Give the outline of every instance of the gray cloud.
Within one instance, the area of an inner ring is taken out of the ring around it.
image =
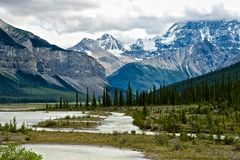
[[[20,1],[16,0],[0,0],[0,8],[3,8],[8,11],[10,15],[17,17],[19,16],[26,17],[30,15],[36,20],[33,23],[44,28],[48,30],[55,31],[61,34],[62,33],[89,32],[89,33],[102,32],[106,32],[110,30],[127,31],[136,28],[145,29],[148,34],[159,34],[171,24],[178,21],[196,20],[215,19],[238,18],[235,14],[227,11],[222,3],[213,5],[210,11],[194,9],[192,8],[185,8],[182,16],[173,16],[166,14],[163,16],[140,16],[132,18],[133,17],[110,18],[99,14],[93,18],[82,14],[80,12],[88,9],[92,9],[100,7],[101,3],[95,0],[87,0],[89,1],[82,0],[78,1],[74,0],[45,0],[47,1],[31,0]],[[69,15],[69,13],[78,13],[74,14]]]
[[[225,9],[225,8],[223,3],[221,3],[213,5],[210,11],[194,9],[190,8],[185,8],[184,13],[184,17],[181,18],[184,20],[189,20],[187,19],[194,20],[212,20],[229,19],[237,19],[239,18],[237,14],[231,13]]]
[[[29,14],[33,16],[43,15],[47,15],[46,16],[50,13],[54,13],[57,18],[58,14],[59,13],[63,13],[67,14],[66,11],[79,11],[94,8],[99,7],[99,5],[98,1],[92,0],[86,0],[88,1],[82,0],[55,0],[46,0],[42,1],[38,0],[1,0],[0,3],[0,7],[4,8],[10,12],[11,14],[19,16],[29,16]]]

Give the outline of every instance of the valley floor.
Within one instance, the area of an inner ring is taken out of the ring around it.
[[[112,134],[83,133],[76,133],[54,132],[49,132],[43,131],[39,132],[35,131],[32,131],[26,134],[28,135],[16,134],[8,134],[8,141],[17,141],[18,143],[31,144],[60,144],[77,145],[81,144],[88,145],[96,145],[100,146],[104,145],[116,147],[121,148],[126,148],[139,151],[145,154],[147,158],[155,160],[166,159],[222,159],[239,159],[240,153],[233,145],[224,145],[224,144],[204,139],[200,139],[196,138],[195,140],[187,141],[182,142],[179,138],[175,137],[168,140],[168,143],[162,144],[157,143],[156,137],[148,135],[132,134],[122,134],[118,133]]]
[[[227,141],[216,139],[212,139],[200,136],[193,138],[182,135],[183,136],[171,136],[162,132],[156,135],[137,134],[133,131],[128,133],[113,132],[112,134],[108,133],[90,133],[66,132],[53,132],[28,130],[24,131],[23,130],[15,131],[8,131],[3,125],[1,128],[0,141],[2,145],[10,142],[14,142],[22,144],[40,144],[81,145],[86,145],[109,146],[120,148],[126,148],[144,153],[147,159],[157,160],[164,159],[220,159],[218,160],[227,159],[231,159],[236,160],[240,159],[240,141],[236,138],[233,143],[231,140]],[[121,109],[134,117],[134,120],[140,117],[135,117],[144,111],[143,107],[137,108],[134,107],[130,109]],[[158,109],[149,109],[145,119],[152,117],[153,125],[162,123],[153,118],[157,111],[160,111],[159,106]],[[102,119],[86,117],[82,118],[76,117],[80,120],[100,120]],[[110,116],[108,112],[102,111],[106,109],[102,109],[99,111],[99,115]],[[191,128],[191,125],[184,125],[184,129],[186,129],[194,131],[195,128]],[[185,106],[186,109],[197,107],[195,106]],[[60,118],[62,120],[70,119],[66,117],[64,118]],[[109,108],[110,112],[115,108]],[[62,111],[59,113],[63,114],[66,111]],[[43,107],[36,107],[37,110]],[[11,109],[11,105],[10,108],[5,107],[5,109]],[[155,129],[155,127],[151,128],[148,129]],[[24,108],[23,104],[20,106]],[[28,108],[32,109],[32,106]],[[144,123],[146,121],[140,121]],[[5,112],[5,114],[10,112]],[[169,112],[170,110],[165,111]],[[146,127],[147,125],[142,126]],[[197,134],[201,135],[201,133]]]

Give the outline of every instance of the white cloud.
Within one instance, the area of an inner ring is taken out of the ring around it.
[[[240,2],[237,0],[200,0],[202,1],[191,0],[124,0],[119,1],[113,0],[51,0],[44,1],[34,0],[25,0],[21,1],[15,0],[0,0],[0,17],[4,20],[15,26],[28,30],[51,42],[64,47],[69,47],[80,40],[84,37],[96,38],[105,32],[111,33],[123,41],[128,42],[138,38],[145,38],[162,33],[164,31],[173,23],[177,21],[212,19],[222,19],[237,18],[240,13]]]

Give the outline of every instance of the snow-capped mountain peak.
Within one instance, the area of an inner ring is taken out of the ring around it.
[[[125,51],[124,44],[112,36],[113,35],[107,34],[103,34],[102,37],[97,39],[96,42],[100,47],[116,55],[116,56],[120,56],[120,53],[123,53]]]
[[[155,38],[156,45],[158,49],[159,50],[168,49],[166,50],[173,49],[177,49],[185,47],[191,44],[200,42],[206,40],[215,45],[222,46],[226,47],[227,45],[232,44],[236,42],[238,43],[237,39],[239,39],[240,27],[240,22],[236,20],[220,20],[212,21],[208,20],[205,20],[201,21],[192,21],[175,23],[167,32],[162,35]]]
[[[144,45],[142,39],[137,39],[136,42],[135,42],[130,45],[130,49],[134,51],[135,50],[143,50],[144,49]]]

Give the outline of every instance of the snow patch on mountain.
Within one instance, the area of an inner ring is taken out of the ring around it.
[[[102,35],[102,37],[97,39],[96,42],[100,47],[109,52],[114,54],[115,55],[119,57],[121,56],[121,52],[122,54],[125,50],[123,43],[118,40],[111,35],[109,34],[106,34]]]

